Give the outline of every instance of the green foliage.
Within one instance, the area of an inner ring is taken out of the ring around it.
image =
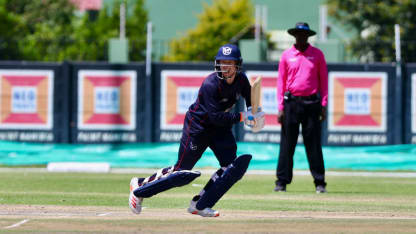
[[[250,0],[214,0],[213,5],[212,6],[204,5],[204,12],[198,16],[199,22],[196,28],[190,30],[181,38],[173,40],[170,44],[170,54],[165,57],[164,60],[169,61],[212,61],[219,47],[229,41],[234,36],[246,27],[253,24],[253,7]]]
[[[74,27],[78,29],[75,35],[75,44],[67,49],[68,55],[72,60],[87,60],[92,61],[103,60],[107,60],[108,42],[110,38],[119,38],[119,32],[120,2],[116,1],[111,10],[111,11],[106,7],[100,11],[97,19],[93,20],[92,21],[88,15],[84,15],[78,25]],[[132,61],[139,61],[144,60],[144,52],[146,45],[146,33],[147,13],[143,7],[144,5],[144,0],[137,0],[132,15],[126,19],[126,36],[129,40],[129,59]]]
[[[147,25],[148,19],[147,12],[144,8],[144,0],[136,0],[135,8],[134,8],[132,17],[129,18],[126,22],[126,35],[129,39],[129,57],[131,61],[143,61],[145,58],[146,39],[147,29]]]
[[[119,23],[119,8],[113,6],[113,10],[110,15],[106,6],[105,8],[100,11],[96,19],[91,19],[89,15],[85,14],[76,27],[78,29],[74,35],[74,44],[67,48],[68,57],[72,60],[83,61],[81,60],[94,61],[102,61],[107,59],[108,39],[118,37]]]
[[[20,35],[21,39],[19,41],[19,53],[24,60],[53,61],[60,60],[61,54],[61,50],[67,45],[74,30],[71,26],[71,22],[73,17],[74,6],[65,0],[55,0],[29,1],[21,0],[19,1],[9,1],[6,5],[11,14],[19,18],[25,27],[24,33]]]
[[[358,32],[357,36],[352,40],[349,48],[354,55],[359,57],[363,60],[372,61],[390,62],[395,61],[394,30],[394,25],[399,24],[401,28],[402,52],[402,60],[406,62],[416,62],[416,40],[415,34],[416,24],[416,1],[412,0],[369,0],[365,1],[359,0],[327,0],[330,15],[334,17],[344,25]]]
[[[19,53],[19,39],[23,34],[25,28],[24,24],[20,18],[13,14],[9,13],[7,8],[3,2],[4,1],[0,1],[0,58],[4,60],[20,59],[22,57]]]
[[[93,17],[94,12],[87,12],[80,16],[76,16],[74,6],[67,0],[44,0],[40,1],[24,0],[0,0],[0,59],[5,60],[61,61],[65,60],[88,61],[107,60],[108,40],[119,36],[119,25],[120,1],[115,1],[111,11],[106,7],[99,12],[97,17]],[[143,53],[145,49],[147,12],[144,8],[144,0],[137,0],[132,14],[126,18],[126,34],[130,42],[129,48],[130,60],[139,61],[144,59]]]

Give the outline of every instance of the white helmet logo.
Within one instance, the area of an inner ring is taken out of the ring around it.
[[[233,50],[229,47],[223,47],[222,51],[224,55],[230,55],[232,51]]]

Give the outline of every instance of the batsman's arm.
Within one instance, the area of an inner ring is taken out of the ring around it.
[[[251,86],[247,77],[243,73],[243,79],[241,79],[242,91],[242,95],[245,100],[246,106],[247,108],[251,106],[252,106],[251,99]]]
[[[218,126],[227,126],[236,123],[240,122],[241,117],[241,113],[232,113],[223,111],[219,109],[220,105],[219,101],[220,101],[218,90],[215,86],[207,84],[201,87],[201,92],[203,100],[204,105],[201,105],[205,113],[207,113],[210,124],[211,123]]]

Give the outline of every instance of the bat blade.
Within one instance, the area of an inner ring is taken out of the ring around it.
[[[252,113],[255,114],[258,112],[258,107],[260,106],[261,96],[261,85],[262,77],[260,76],[259,75],[253,83],[252,81],[251,88],[251,99]]]

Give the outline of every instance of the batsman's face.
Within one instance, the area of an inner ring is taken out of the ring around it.
[[[231,84],[234,80],[234,78],[236,74],[237,69],[236,65],[236,61],[232,60],[221,60],[220,63],[220,68],[224,77],[225,77],[228,84]]]

